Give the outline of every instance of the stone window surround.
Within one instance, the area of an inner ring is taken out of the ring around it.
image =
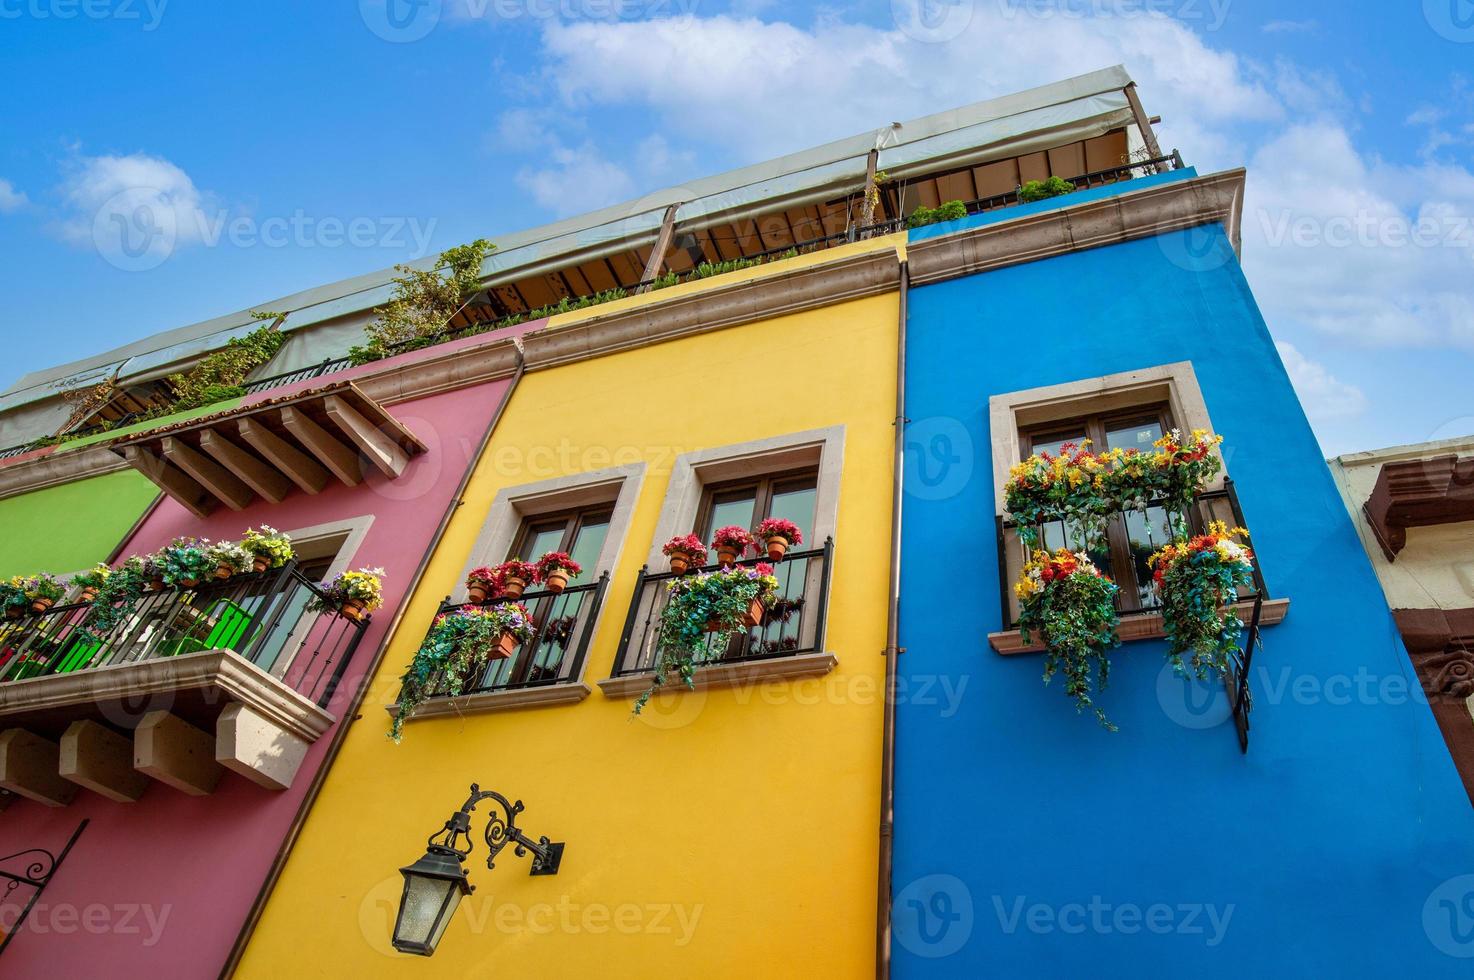
[[[1012,465],[1023,458],[1019,434],[1021,427],[1167,402],[1175,426],[1185,432],[1198,428],[1215,432],[1191,361],[1181,361],[1115,374],[989,396],[989,407],[995,515],[1005,516],[1004,489]],[[1162,637],[1161,614],[1136,612],[1123,616],[1120,632],[1123,641]],[[1025,643],[1016,629],[990,633],[989,642],[996,652],[1007,655],[1042,651],[1042,643]],[[1288,612],[1289,599],[1265,600],[1260,624],[1266,626],[1280,622]],[[1228,469],[1225,461],[1223,470],[1207,489],[1220,490]]]
[[[817,547],[826,539],[835,535],[838,516],[839,487],[842,470],[845,426],[838,425],[680,454],[675,461],[645,564],[652,569],[663,569],[665,560],[660,548],[672,537],[692,532],[706,485],[742,478],[818,466],[814,528],[805,546]],[[698,688],[728,686],[770,679],[823,675],[834,668],[838,659],[826,650],[808,654],[740,664],[718,664],[697,669],[695,681]],[[612,699],[633,698],[649,687],[648,673],[611,677],[598,682],[604,695]]]
[[[594,568],[585,574],[612,573],[617,568],[647,468],[642,462],[502,488],[496,495],[451,595],[452,601],[466,602],[465,575],[474,567],[500,563],[511,548],[524,521],[546,514],[603,504],[613,504],[609,527]],[[412,721],[439,716],[487,712],[582,701],[592,690],[583,678],[589,668],[586,660],[578,678],[550,685],[430,699],[419,706]],[[607,613],[607,601],[587,628],[595,631]],[[391,716],[397,712],[397,704],[385,706]]]

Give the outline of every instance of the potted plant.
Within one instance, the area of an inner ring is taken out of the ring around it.
[[[85,604],[93,602],[112,574],[112,569],[105,564],[98,564],[94,568],[76,575],[70,581],[70,586],[79,590],[75,601]]]
[[[162,560],[159,553],[149,554],[139,559],[139,572],[142,582],[146,583],[150,590],[159,591],[165,587],[163,572]]]
[[[754,543],[752,535],[745,529],[734,525],[717,529],[713,535],[713,548],[717,554],[718,562],[723,565],[731,565],[744,556]]]
[[[730,635],[740,634],[760,621],[766,607],[772,604],[779,584],[770,565],[759,563],[752,567],[724,567],[717,571],[678,577],[667,582],[668,601],[661,614],[657,640],[658,655],[653,686],[636,700],[632,711],[638,715],[657,689],[678,679],[689,688],[694,688],[694,670],[711,648],[707,635],[714,632]]]
[[[1091,453],[1089,439],[1078,444],[1064,443],[1058,454],[1038,453],[1011,467],[1009,478],[1004,487],[1005,506],[1018,526],[1019,536],[1028,548],[1038,546],[1038,529],[1041,524],[1053,521],[1063,521],[1079,543],[1090,549],[1103,540],[1110,517],[1120,506],[1115,496],[1107,492],[1106,477],[1111,469],[1111,456]]]
[[[289,535],[263,524],[259,529],[250,527],[244,534],[241,545],[253,558],[252,570],[256,572],[264,572],[271,568],[281,567],[295,556]]]
[[[529,585],[538,581],[537,567],[530,563],[514,559],[506,561],[494,567],[493,589],[497,597],[519,598]]]
[[[0,606],[3,606],[5,617],[12,620],[21,618],[29,604],[24,587],[25,577],[18,575],[11,578],[8,582],[0,583]]]
[[[210,543],[194,537],[179,537],[158,552],[155,558],[159,566],[159,572],[165,584],[172,587],[193,588],[204,578],[215,571],[216,566],[209,554]]]
[[[1210,522],[1207,533],[1166,545],[1149,558],[1156,589],[1163,602],[1163,626],[1168,645],[1169,661],[1180,676],[1186,672],[1181,654],[1190,653],[1190,666],[1199,680],[1206,680],[1210,673],[1226,674],[1230,656],[1237,650],[1243,625],[1234,606],[1239,591],[1253,582],[1253,552],[1233,539],[1248,536],[1244,528],[1230,528],[1222,521]]]
[[[760,522],[754,532],[755,537],[764,541],[770,561],[781,561],[790,547],[801,544],[803,540],[802,532],[796,523],[785,519],[769,517]]]
[[[44,613],[65,595],[65,588],[58,578],[48,573],[40,573],[23,579],[22,589],[32,611],[36,613]]]
[[[366,612],[371,612],[382,605],[382,577],[386,574],[383,568],[363,568],[356,570],[343,572],[330,581],[321,584],[321,594],[315,594],[306,607],[312,611],[334,611],[355,622],[360,622]]]
[[[465,584],[470,602],[478,604],[485,602],[495,589],[497,578],[496,570],[487,566],[479,566],[471,570],[466,577]]]
[[[239,543],[231,542],[216,542],[207,549],[208,558],[215,564],[215,577],[220,580],[229,579],[232,575],[244,572],[254,567],[254,556]]]
[[[1119,644],[1115,603],[1118,586],[1096,568],[1086,554],[1060,549],[1052,553],[1039,549],[1024,567],[1014,590],[1020,601],[1019,630],[1027,643],[1037,632],[1045,646],[1044,681],[1047,685],[1057,670],[1064,673],[1066,694],[1075,701],[1077,712],[1092,707],[1100,724],[1111,731],[1117,730],[1091,698],[1092,678],[1097,692],[1105,688],[1110,670],[1106,651]]]
[[[132,615],[135,605],[142,595],[151,573],[145,558],[137,556],[130,556],[108,575],[98,591],[98,595],[91,605],[83,622],[83,629],[97,639],[105,638],[113,629]]]
[[[565,552],[548,552],[541,556],[536,564],[536,572],[539,579],[548,591],[557,594],[563,592],[571,578],[577,578],[582,572],[582,566]]]
[[[694,534],[673,537],[662,548],[662,553],[668,558],[670,571],[678,575],[685,574],[690,568],[704,566],[707,559],[707,550],[701,539]]]
[[[489,659],[511,658],[517,647],[535,636],[535,627],[525,607],[518,603],[499,603],[490,607],[468,606],[438,616],[402,677],[397,711],[391,724],[390,736],[399,743],[403,725],[426,699],[436,692],[450,696],[461,694],[469,678],[478,676]]]
[[[1020,203],[1031,203],[1071,193],[1077,190],[1076,186],[1070,181],[1058,176],[1052,176],[1044,180],[1033,180],[1023,183],[1018,190],[1017,194]]]

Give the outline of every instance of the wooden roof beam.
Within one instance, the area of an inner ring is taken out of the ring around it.
[[[410,457],[394,438],[390,436],[337,395],[330,395],[325,400],[325,409],[328,415],[338,427],[362,452],[374,466],[391,479],[397,478],[409,464]]]
[[[242,438],[300,489],[309,494],[315,495],[324,489],[329,479],[329,473],[325,468],[256,419],[244,418],[237,422],[238,430]]]
[[[227,439],[218,429],[208,429],[201,433],[200,447],[237,478],[265,499],[273,503],[280,503],[291,490],[291,482],[279,472]]]
[[[208,516],[215,498],[202,486],[185,473],[162,458],[137,445],[123,446],[123,453],[130,464],[168,495],[198,517]]]
[[[162,450],[166,459],[177,466],[230,508],[237,511],[243,510],[255,498],[252,489],[209,457],[176,437],[166,435],[162,440]]]
[[[350,487],[359,485],[362,481],[362,469],[357,453],[328,432],[312,419],[294,406],[284,406],[281,410],[281,418],[284,426],[302,445],[310,454],[325,466],[345,485]]]

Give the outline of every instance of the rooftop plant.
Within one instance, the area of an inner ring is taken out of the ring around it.
[[[405,343],[441,335],[449,321],[480,288],[481,266],[495,246],[485,238],[442,251],[434,268],[425,270],[406,265],[394,266],[399,275],[391,280],[393,287],[390,301],[375,310],[375,318],[365,329],[367,343],[351,348],[349,354],[355,365],[387,357]]]
[[[1018,191],[1018,198],[1021,203],[1031,203],[1074,192],[1077,188],[1072,182],[1057,176],[1052,176],[1044,180],[1034,180],[1023,183]]]

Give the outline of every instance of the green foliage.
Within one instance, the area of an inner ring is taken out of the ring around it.
[[[29,601],[25,593],[23,576],[16,576],[8,581],[0,583],[0,609],[8,615],[14,615],[23,610],[29,605]]]
[[[1098,692],[1107,686],[1110,664],[1106,652],[1119,644],[1115,603],[1118,588],[1109,578],[1099,574],[1088,561],[1080,560],[1077,569],[1040,584],[1030,592],[1020,594],[1019,630],[1027,643],[1037,633],[1045,646],[1044,683],[1048,684],[1056,672],[1064,673],[1066,695],[1075,701],[1077,712],[1092,708],[1100,725],[1114,732],[1116,728],[1093,702],[1091,694],[1092,686]],[[1051,562],[1058,568],[1060,558],[1068,560],[1068,552],[1061,551],[1054,559],[1040,553],[1034,564]]]
[[[231,339],[224,348],[207,356],[187,372],[171,375],[168,379],[176,394],[171,405],[157,414],[165,415],[201,407],[244,395],[243,383],[252,372],[269,362],[279,352],[285,338],[269,325],[258,328],[245,336]]]
[[[1243,624],[1234,606],[1240,589],[1249,587],[1253,580],[1253,553],[1232,539],[1247,533],[1241,528],[1228,529],[1222,522],[1212,522],[1206,534],[1170,543],[1151,557],[1151,565],[1155,569],[1154,580],[1163,603],[1163,626],[1168,645],[1168,658],[1179,677],[1187,672],[1181,655],[1190,654],[1190,668],[1199,680],[1207,680],[1213,674],[1223,675],[1229,670],[1230,658],[1238,650]]]
[[[210,556],[207,544],[197,538],[183,537],[176,539],[152,556],[156,573],[160,575],[166,584],[172,587],[189,587],[215,571],[217,565]]]
[[[350,356],[356,364],[367,363],[413,347],[408,345],[418,340],[440,337],[450,319],[480,287],[480,271],[485,259],[496,246],[484,239],[448,249],[441,253],[436,268],[424,271],[404,264],[394,267],[401,274],[392,279],[393,293],[387,304],[375,310],[375,320],[366,327],[367,344],[350,349]]]
[[[98,638],[106,637],[119,624],[132,615],[135,605],[141,597],[150,574],[143,558],[130,557],[107,577],[89,609],[82,626],[85,631]]]
[[[1031,203],[1071,193],[1077,190],[1074,184],[1067,180],[1057,176],[1052,176],[1044,180],[1036,180],[1025,182],[1018,191],[1018,198],[1021,203]]]
[[[396,743],[401,740],[403,725],[424,701],[435,695],[454,696],[462,693],[467,682],[480,676],[490,655],[504,634],[511,634],[519,644],[531,639],[535,630],[525,607],[518,603],[501,603],[490,607],[466,607],[438,617],[403,675],[397,711],[391,724],[390,736]]]
[[[80,589],[90,588],[101,589],[113,572],[106,564],[98,564],[93,568],[73,576],[70,582],[71,586]]]
[[[694,671],[702,662],[719,657],[725,650],[725,642],[709,643],[708,636],[714,634],[721,638],[742,633],[746,628],[742,618],[755,598],[770,606],[778,583],[769,566],[725,568],[721,571],[684,576],[668,583],[669,600],[661,615],[657,641],[659,653],[653,686],[636,700],[632,712],[638,716],[656,690],[668,683],[680,682],[694,690]]]
[[[943,203],[936,208],[918,207],[909,217],[907,223],[908,228],[918,228],[936,223],[961,219],[967,216],[966,204],[959,200],[952,200]]]
[[[295,556],[290,536],[264,524],[259,528],[248,528],[244,534],[241,543],[242,548],[253,556],[267,559],[271,567],[280,567]]]
[[[257,321],[275,321],[287,315],[286,312],[259,310],[250,311],[250,316]]]

